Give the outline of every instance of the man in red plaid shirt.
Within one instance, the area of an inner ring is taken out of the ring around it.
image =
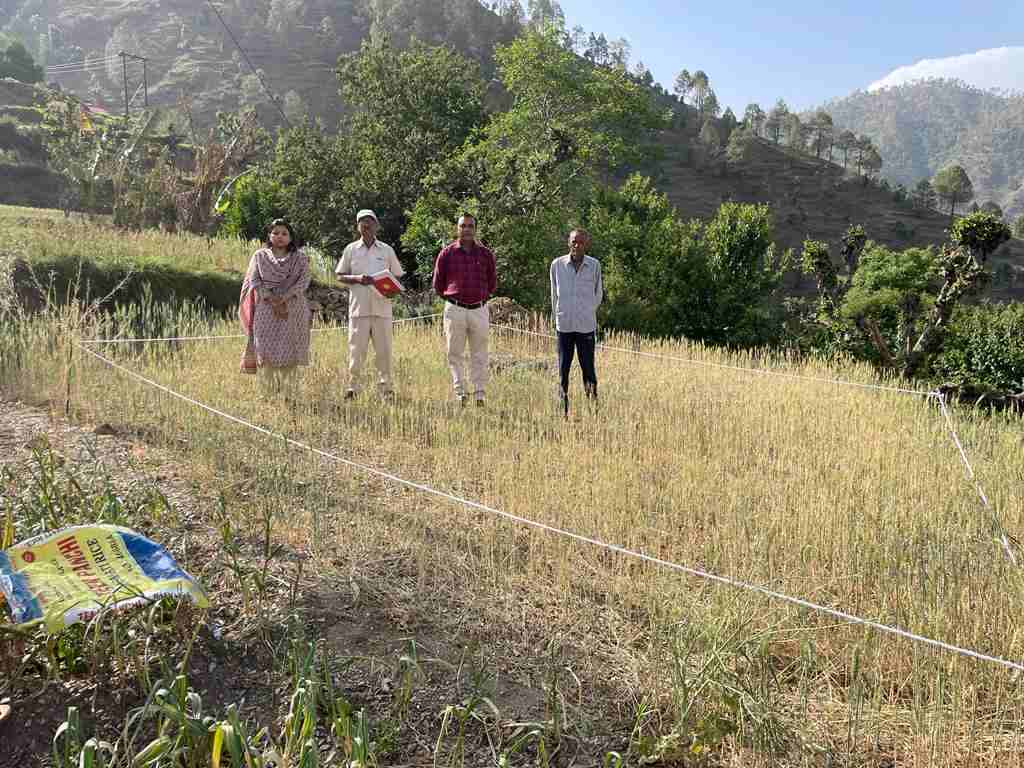
[[[447,358],[452,375],[455,394],[460,403],[464,404],[468,393],[465,378],[465,347],[468,340],[470,352],[470,380],[476,404],[482,407],[488,375],[488,352],[489,312],[486,302],[496,289],[496,266],[494,253],[476,241],[476,218],[469,214],[463,214],[458,220],[458,239],[442,249],[437,258],[433,278],[433,289],[446,303],[443,316],[447,347]]]

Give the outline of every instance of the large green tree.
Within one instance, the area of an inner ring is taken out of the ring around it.
[[[731,203],[724,203],[710,222],[682,221],[664,194],[657,190],[650,179],[635,174],[620,189],[597,189],[585,212],[585,224],[594,236],[604,273],[607,301],[605,321],[609,326],[662,335],[683,336],[711,343],[746,346],[768,341],[773,324],[766,301],[778,285],[781,273],[772,242],[769,207]]]
[[[948,205],[951,219],[955,214],[956,207],[971,200],[974,195],[973,185],[962,165],[954,164],[946,167],[939,171],[932,180],[932,186],[940,199]]]
[[[513,101],[509,110],[495,115],[457,151],[434,167],[424,194],[418,202],[403,243],[417,254],[421,268],[428,271],[442,241],[451,236],[452,221],[463,208],[479,213],[481,237],[495,245],[504,292],[527,303],[540,304],[546,294],[545,272],[548,261],[563,250],[565,231],[595,187],[624,164],[640,159],[641,138],[664,122],[648,91],[637,85],[627,72],[617,67],[597,66],[567,50],[555,30],[528,33],[496,51],[499,78]]]
[[[340,93],[351,110],[334,141],[320,135],[317,126],[307,125],[281,137],[271,177],[285,181],[291,215],[301,222],[306,235],[334,251],[354,236],[353,216],[359,208],[374,208],[381,221],[381,239],[397,245],[407,226],[407,215],[423,190],[423,179],[434,163],[455,153],[470,134],[485,121],[483,101],[485,87],[476,64],[446,47],[432,47],[415,40],[404,50],[396,49],[385,36],[364,41],[359,52],[339,58],[337,73]]]
[[[42,68],[37,65],[23,44],[16,40],[3,51],[2,59],[0,59],[0,77],[7,77],[28,83],[41,82],[44,78]]]
[[[1010,235],[1009,228],[994,216],[979,212],[960,219],[950,229],[950,240],[941,250],[913,248],[898,252],[868,241],[862,227],[852,227],[843,239],[844,275],[838,271],[830,258],[827,245],[817,241],[805,241],[802,257],[804,269],[818,278],[819,313],[834,324],[834,336],[861,341],[859,346],[847,347],[845,351],[863,354],[885,369],[909,377],[927,369],[930,362],[941,350],[954,310],[963,299],[978,290],[985,280],[985,261]]]

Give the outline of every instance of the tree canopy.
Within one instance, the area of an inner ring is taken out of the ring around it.
[[[438,158],[402,243],[417,253],[421,269],[429,269],[440,242],[449,235],[456,212],[463,209],[481,212],[481,231],[503,244],[497,255],[507,289],[527,302],[543,293],[542,281],[537,281],[553,249],[560,249],[565,227],[597,182],[627,162],[639,159],[637,137],[662,124],[649,92],[634,82],[629,73],[616,66],[597,66],[567,50],[554,29],[527,33],[496,52],[499,78],[513,100],[509,110],[496,114],[455,153]],[[538,230],[555,239],[544,249],[538,249]]]
[[[932,180],[931,184],[939,198],[949,206],[950,217],[954,216],[957,205],[968,202],[974,197],[973,184],[962,165],[954,164],[946,167],[939,171]]]
[[[399,51],[385,35],[364,42],[359,52],[339,58],[337,72],[339,91],[352,110],[342,123],[336,140],[318,136],[319,129],[309,124],[285,135],[279,143],[271,176],[296,182],[285,186],[297,195],[317,190],[307,204],[298,198],[288,202],[304,232],[326,244],[341,244],[354,234],[353,211],[366,207],[374,209],[381,221],[381,239],[397,244],[407,225],[407,215],[423,190],[423,179],[437,159],[455,152],[484,121],[484,85],[476,64],[447,47],[430,46],[415,40],[406,48]]]
[[[44,78],[42,67],[36,64],[32,57],[21,42],[15,40],[4,50],[0,59],[0,77],[7,77],[28,83],[41,82]]]

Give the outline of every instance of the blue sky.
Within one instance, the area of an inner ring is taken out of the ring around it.
[[[891,1],[863,0],[859,3],[800,0],[778,3],[740,1],[688,3],[652,0],[631,8],[621,0],[560,0],[569,28],[580,23],[587,31],[603,32],[610,38],[624,36],[632,43],[632,61],[643,60],[658,81],[670,90],[676,73],[683,68],[706,71],[723,107],[730,106],[740,117],[746,104],[754,100],[766,109],[782,96],[793,109],[805,109],[878,82],[896,69],[926,59],[941,59],[991,48],[1024,45],[1024,3],[1019,0],[972,0]]]

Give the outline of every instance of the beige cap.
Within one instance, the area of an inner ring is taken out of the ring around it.
[[[357,223],[364,218],[368,217],[379,223],[379,220],[373,210],[367,209],[362,209],[357,213],[356,220]]]

